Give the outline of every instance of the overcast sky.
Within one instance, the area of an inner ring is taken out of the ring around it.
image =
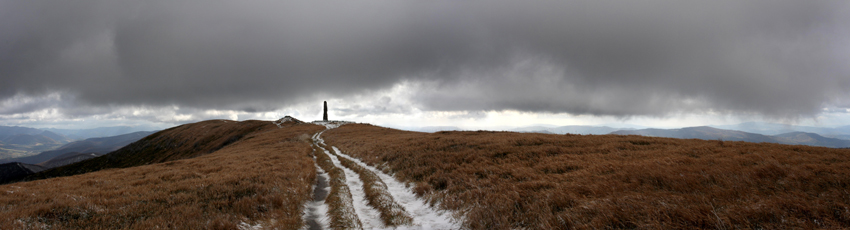
[[[472,127],[520,126],[533,124],[588,125],[619,123],[668,127],[762,121],[827,126],[850,125],[850,2],[846,1],[339,1],[335,2],[301,1],[45,0],[0,0],[0,125],[73,128],[141,124],[167,126],[209,119],[275,119],[288,114],[307,121],[321,119],[321,101],[329,100],[331,119],[343,119],[389,126],[433,126],[446,125]]]

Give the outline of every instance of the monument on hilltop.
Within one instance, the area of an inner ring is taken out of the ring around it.
[[[324,106],[323,121],[327,122],[328,121],[327,106],[327,101],[324,101]]]

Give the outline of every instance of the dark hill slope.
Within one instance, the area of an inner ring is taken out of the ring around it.
[[[31,180],[82,174],[112,168],[124,168],[196,157],[214,152],[230,144],[237,142],[250,133],[266,130],[279,127],[267,121],[244,121],[240,122],[220,120],[212,120],[178,126],[152,134],[138,141],[106,155],[73,164],[55,168],[28,176],[23,180]]]
[[[0,164],[0,184],[6,183],[8,182],[17,180],[26,176],[27,175],[44,170],[41,166],[35,165],[25,164],[17,162],[11,162],[13,163]]]
[[[55,157],[35,165],[43,166],[46,169],[58,167],[71,164],[90,159],[98,157],[104,155],[97,153],[87,153],[73,152],[69,152]]]

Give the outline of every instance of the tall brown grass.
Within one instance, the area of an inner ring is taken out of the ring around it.
[[[414,192],[442,208],[456,211],[464,217],[464,227],[475,229],[599,229],[622,228],[655,229],[783,229],[850,228],[850,150],[802,146],[608,135],[556,135],[501,132],[452,132],[426,133],[408,132],[366,125],[351,124],[327,131],[323,136],[327,143],[369,164],[383,169],[402,181],[415,183]]]
[[[0,186],[0,229],[236,229],[240,223],[279,229],[295,229],[302,226],[301,209],[306,201],[312,197],[311,184],[316,176],[309,139],[303,138],[325,128],[317,125],[290,125],[280,128],[268,122],[255,127],[256,122],[247,122],[253,132],[238,132],[244,136],[232,139],[234,143],[224,144],[232,135],[219,135],[225,139],[215,138],[209,142],[213,147],[201,147],[196,151],[177,152],[191,158],[133,167],[106,169],[100,171],[77,175],[10,184]],[[187,137],[202,134],[206,131],[215,132],[215,124],[202,122],[180,135]],[[160,135],[178,135],[179,127]],[[230,122],[237,131],[242,124]],[[169,156],[157,156],[152,159],[169,159]],[[232,133],[220,129],[223,134]]]

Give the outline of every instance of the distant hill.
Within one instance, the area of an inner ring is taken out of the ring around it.
[[[15,145],[20,145],[25,146],[39,144],[61,144],[61,143],[48,137],[42,135],[38,135],[18,134],[19,135],[10,136],[2,140],[4,144]]]
[[[677,129],[651,129],[629,130],[622,130],[613,132],[610,134],[625,135],[638,135],[656,137],[665,137],[685,139],[719,140],[732,141],[742,141],[758,143],[774,143],[798,145],[804,145],[828,147],[839,148],[850,147],[850,141],[833,138],[824,137],[815,133],[795,132],[771,136],[734,130],[727,130],[704,126],[699,127],[692,127]]]
[[[787,133],[773,136],[784,143],[791,143],[804,145],[817,146],[839,148],[845,148],[850,147],[850,140],[845,140],[833,138],[824,137],[820,135],[814,133],[798,132]]]
[[[109,137],[93,138],[66,144],[54,150],[42,152],[36,155],[25,157],[0,160],[0,163],[7,162],[20,162],[30,164],[38,164],[49,160],[53,158],[64,154],[71,153],[84,154],[85,156],[89,156],[93,153],[98,156],[117,150],[122,147],[127,145],[153,133],[154,132],[137,132],[133,133]]]
[[[637,135],[657,137],[665,137],[687,139],[720,140],[739,141],[745,141],[759,143],[763,142],[772,143],[780,143],[769,136],[758,134],[739,131],[718,129],[706,126],[701,126],[699,127],[692,127],[677,129],[652,129],[630,130],[623,130],[612,132],[612,134],[625,135]]]
[[[596,135],[607,134],[619,130],[611,127],[605,126],[586,126],[575,125],[571,126],[550,127],[540,126],[533,126],[516,128],[509,131],[522,132],[542,133],[565,134],[569,133],[571,134]]]
[[[844,126],[831,128],[825,127],[800,126],[783,124],[759,122],[746,122],[741,124],[712,126],[715,128],[731,130],[735,130],[766,135],[776,135],[795,132],[815,133],[821,136],[841,139],[850,140],[850,126]]]
[[[41,152],[54,149],[68,142],[69,140],[63,136],[49,131],[20,127],[8,127],[0,126],[0,159],[5,159],[28,156]]]
[[[43,130],[41,130],[33,128],[14,126],[0,126],[0,140],[2,140],[10,136],[21,134],[33,135],[38,134],[43,132]]]
[[[33,173],[39,172],[44,170],[44,168],[40,166],[21,163],[17,162],[12,163],[0,164],[0,185],[8,182],[17,180]]]

